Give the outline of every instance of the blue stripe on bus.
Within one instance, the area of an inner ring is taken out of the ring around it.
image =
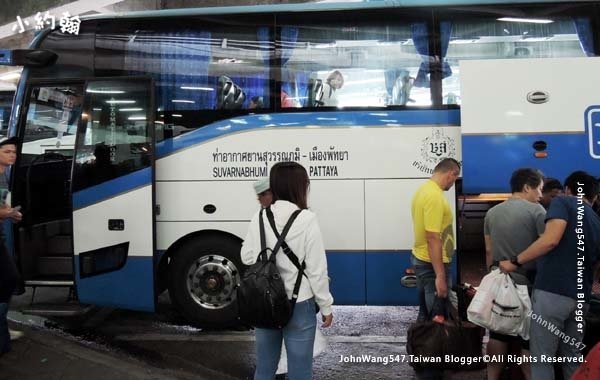
[[[361,252],[328,252],[327,256],[329,277],[331,278],[330,290],[334,298],[334,303],[340,305],[418,305],[418,298],[416,288],[408,288],[401,285],[401,279],[405,274],[405,270],[411,266],[411,250],[399,250],[397,251],[369,251],[365,254]],[[456,284],[457,260],[454,260],[452,265],[453,281]]]
[[[153,276],[154,270],[152,257],[144,257],[128,256],[124,267],[116,271],[97,275],[80,279],[80,275],[79,271],[80,265],[79,261],[80,257],[76,255],[75,260],[75,268],[78,280],[77,288],[79,301],[84,304],[86,303],[103,306],[153,312],[155,311],[154,293],[153,288],[154,280]]]
[[[416,288],[408,288],[401,285],[401,279],[405,274],[405,270],[412,266],[410,258],[412,253],[409,251],[401,251],[391,252],[369,252],[366,256],[367,300],[367,305],[418,305],[418,296]]]
[[[563,133],[565,134],[533,134],[521,135],[513,134],[491,135],[462,135],[463,184],[463,193],[468,194],[510,192],[510,187],[509,183],[512,172],[516,169],[524,167],[532,167],[541,170],[545,176],[556,178],[562,182],[570,173],[576,170],[584,170],[595,176],[600,176],[600,160],[592,158],[589,149],[589,136],[584,134]],[[535,158],[532,146],[535,141],[546,141],[548,158]]]
[[[327,254],[328,270],[328,274],[331,280],[330,285],[330,290],[334,298],[334,303],[338,305],[366,305],[365,272],[365,252],[352,252],[350,253],[336,252]]]
[[[197,144],[232,133],[261,128],[274,128],[322,127],[375,126],[449,125],[458,126],[460,122],[460,114],[458,108],[449,110],[414,110],[392,111],[350,111],[267,114],[242,116],[213,123],[182,135],[158,143],[156,147],[157,159]]]
[[[410,258],[412,254],[410,250],[400,250],[398,251],[387,251],[383,252],[369,251],[366,256],[366,300],[368,305],[418,305],[418,296],[416,288],[408,288],[401,285],[401,278],[405,276],[405,270],[412,266]],[[455,258],[452,265],[453,283],[456,283],[457,261]]]
[[[144,186],[152,183],[152,171],[150,167],[148,167],[100,184],[88,188],[77,192],[73,193],[73,209],[79,209],[95,204],[99,202]]]

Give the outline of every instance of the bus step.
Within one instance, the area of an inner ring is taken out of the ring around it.
[[[49,256],[71,256],[71,258],[73,254],[72,241],[72,237],[68,235],[56,235],[51,237],[47,241],[47,249],[46,254]]]
[[[70,287],[74,286],[74,281],[69,279],[60,280],[52,278],[38,278],[34,279],[25,281],[25,286],[32,287]],[[67,276],[62,276],[65,277]]]
[[[43,276],[54,275],[72,275],[73,271],[73,261],[71,256],[61,257],[63,256],[42,256],[38,258],[38,274]]]
[[[93,305],[69,304],[34,304],[20,310],[23,314],[27,314],[44,316],[53,317],[69,317],[80,316],[86,314],[93,309]]]

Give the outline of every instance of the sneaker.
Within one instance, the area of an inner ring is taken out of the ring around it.
[[[14,341],[19,339],[24,336],[24,333],[21,331],[13,330],[9,329],[10,337],[11,341]]]

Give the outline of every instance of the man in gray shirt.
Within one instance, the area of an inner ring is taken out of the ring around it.
[[[484,223],[484,232],[486,251],[486,264],[488,268],[494,263],[504,260],[511,260],[524,250],[544,232],[545,224],[545,210],[538,202],[542,196],[543,176],[539,171],[529,168],[522,168],[513,172],[510,180],[512,196],[504,202],[491,208],[486,215]],[[490,337],[487,348],[487,355],[506,355],[509,342],[516,340],[521,341],[522,354],[529,355],[529,342],[523,340],[519,337],[504,335],[490,331]],[[535,270],[534,262],[529,267],[525,266],[510,274],[516,284],[531,285],[532,276]],[[488,379],[498,379],[507,360],[500,362],[488,363]],[[530,363],[524,362],[521,368],[526,379],[531,379]]]

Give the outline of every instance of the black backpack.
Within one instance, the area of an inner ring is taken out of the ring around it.
[[[237,289],[237,297],[240,320],[254,327],[280,329],[284,327],[291,319],[296,302],[305,266],[300,264],[297,257],[285,242],[285,238],[292,224],[302,210],[296,210],[290,217],[281,234],[276,229],[273,215],[271,209],[267,208],[260,211],[259,220],[261,249],[256,262],[246,270]],[[299,270],[293,292],[292,300],[288,299],[283,281],[276,265],[276,257],[280,247],[286,255]],[[267,248],[266,243],[263,216],[265,210],[270,224],[278,239],[273,249]],[[266,254],[271,250],[271,256]]]

